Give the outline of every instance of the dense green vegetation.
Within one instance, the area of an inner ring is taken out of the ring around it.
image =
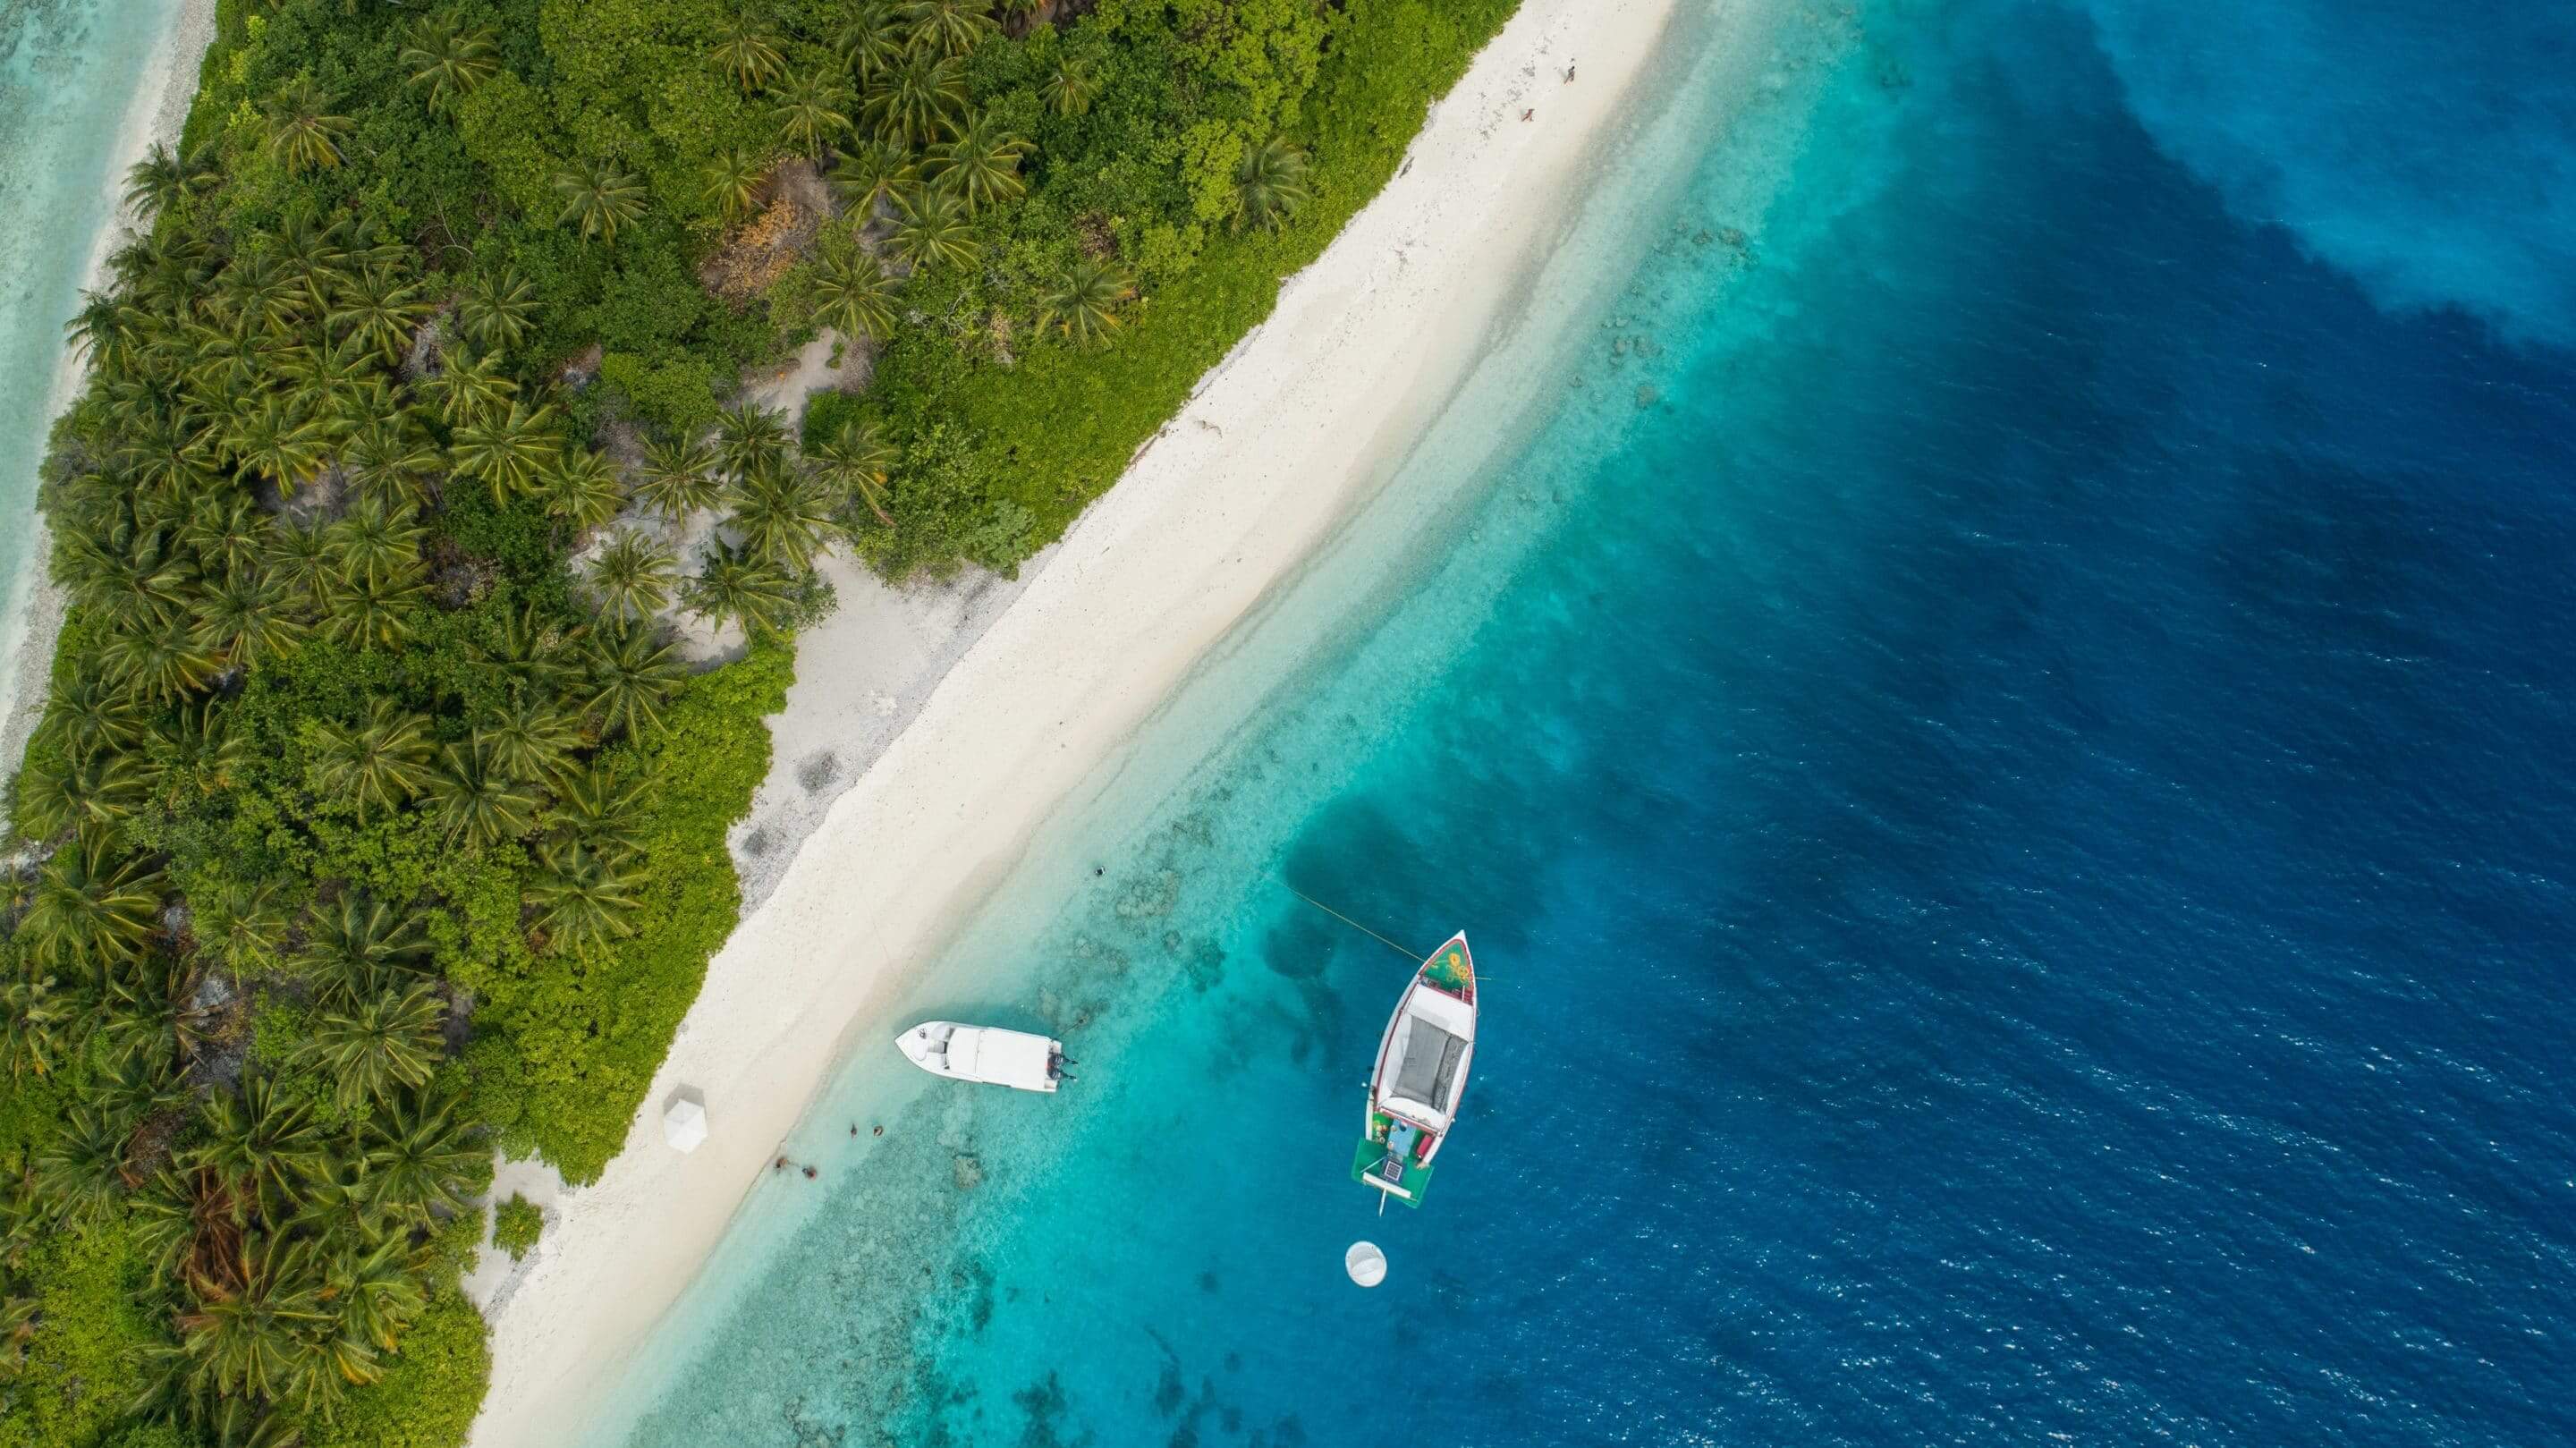
[[[830,604],[814,562],[844,546],[890,575],[1012,565],[1064,528],[1395,165],[1423,110],[1509,10],[1509,0],[696,0],[227,0],[185,138],[134,169],[131,198],[146,227],[72,329],[93,383],[57,431],[45,498],[69,608],[48,708],[9,805],[21,850],[0,924],[0,1445],[455,1445],[489,1370],[481,1322],[457,1285],[480,1242],[493,1151],[545,1157],[578,1183],[605,1168],[738,908],[724,836],[764,773],[797,628]],[[785,418],[735,399],[741,378],[828,327],[874,378]],[[672,636],[683,615],[742,629],[735,661],[692,673]],[[534,1211],[514,1199],[496,1221],[495,1247],[524,1252]],[[669,537],[715,518],[712,542],[684,560]]]
[[[492,1238],[493,1248],[507,1253],[514,1261],[522,1259],[541,1239],[543,1224],[542,1211],[520,1194],[515,1193],[495,1205]]]

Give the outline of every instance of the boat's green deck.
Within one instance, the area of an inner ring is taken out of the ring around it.
[[[1371,1179],[1373,1169],[1385,1156],[1385,1143],[1364,1136],[1356,1149],[1352,1170],[1352,1179],[1365,1183]],[[1402,1180],[1398,1183],[1411,1197],[1395,1196],[1394,1200],[1418,1207],[1434,1168],[1417,1162],[1408,1162]]]
[[[1444,947],[1423,969],[1424,978],[1436,987],[1465,998],[1472,978],[1466,952],[1455,944]]]

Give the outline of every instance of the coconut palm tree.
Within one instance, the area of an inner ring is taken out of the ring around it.
[[[602,612],[612,620],[624,620],[654,616],[667,607],[676,581],[676,558],[670,547],[656,539],[638,532],[621,530],[599,553],[588,571],[587,583]]]
[[[345,232],[345,221],[319,222],[309,211],[296,210],[263,238],[265,254],[274,257],[278,268],[298,291],[298,315],[321,315],[328,310],[332,293],[348,280],[348,253],[342,242]]]
[[[428,780],[426,794],[442,830],[449,839],[480,848],[524,835],[533,827],[537,797],[500,767],[489,744],[448,745],[442,752],[441,763]]]
[[[342,1379],[327,1370],[311,1346],[333,1323],[321,1296],[323,1284],[313,1269],[309,1242],[291,1242],[273,1233],[245,1236],[229,1283],[202,1282],[194,1305],[177,1316],[178,1345],[155,1352],[151,1365],[160,1381],[137,1405],[142,1410],[220,1418],[231,1427],[232,1442],[255,1430],[262,1403],[329,1405],[341,1389]]]
[[[548,700],[529,698],[510,704],[477,726],[473,738],[489,748],[494,766],[514,778],[526,780],[551,780],[563,770],[572,750],[582,741],[571,721]]]
[[[370,1119],[362,1137],[366,1182],[375,1205],[390,1218],[422,1229],[435,1223],[438,1210],[452,1213],[466,1208],[466,1186],[489,1167],[490,1151],[478,1143],[478,1130],[461,1112],[458,1096],[425,1092],[405,1095]]]
[[[965,103],[967,95],[962,62],[953,56],[939,57],[928,51],[916,51],[880,78],[880,85],[867,97],[861,111],[885,139],[915,149],[945,135],[953,126],[955,114]]]
[[[190,1062],[199,1054],[218,1021],[220,1008],[201,994],[207,983],[203,969],[192,961],[156,958],[108,975],[92,1007],[96,1038],[106,1061],[119,1067],[138,1059],[149,1062]]]
[[[835,510],[829,493],[815,478],[784,468],[755,471],[739,479],[732,492],[733,511],[726,521],[756,556],[789,574],[808,570],[827,538]]]
[[[199,605],[196,624],[196,642],[234,668],[253,668],[291,651],[304,635],[305,627],[294,615],[288,588],[256,565],[240,569],[210,587]]]
[[[66,1114],[62,1125],[35,1159],[35,1177],[43,1201],[68,1224],[84,1229],[105,1220],[137,1183],[130,1174],[126,1154],[129,1131],[87,1103],[75,1103]]]
[[[362,821],[372,806],[394,809],[426,788],[431,744],[427,720],[382,697],[372,701],[362,721],[350,726],[326,722],[313,725],[309,737],[313,785],[321,795],[351,803]]]
[[[337,552],[322,528],[285,525],[272,528],[267,561],[269,575],[280,585],[295,608],[319,608],[326,596],[339,561]]]
[[[806,459],[819,479],[865,505],[886,527],[894,527],[894,520],[887,508],[889,479],[895,455],[873,423],[852,419],[845,422],[829,437],[807,452]]]
[[[277,1089],[270,1077],[245,1073],[238,1093],[215,1091],[199,1112],[200,1131],[197,1143],[179,1155],[182,1166],[213,1170],[241,1197],[260,1205],[268,1214],[283,1215],[294,1210],[307,1183],[319,1173],[327,1147],[306,1100]]]
[[[134,960],[158,928],[162,877],[141,855],[120,854],[104,839],[80,839],[58,851],[44,865],[34,901],[21,924],[18,938],[28,941],[34,959],[42,965],[66,965],[76,962],[97,969]]]
[[[276,377],[294,384],[290,397],[294,407],[317,420],[327,438],[345,437],[365,418],[382,412],[388,404],[376,357],[360,339],[348,336],[337,342],[286,349],[275,355],[270,368]]]
[[[182,153],[165,143],[155,141],[144,158],[128,168],[124,203],[142,220],[149,221],[177,207],[183,200],[213,185],[218,179],[205,148]]]
[[[272,394],[247,403],[228,420],[219,438],[221,447],[240,467],[273,483],[284,494],[291,495],[297,486],[313,477],[328,463],[332,436],[331,424],[285,399]]]
[[[341,1339],[361,1342],[374,1351],[395,1352],[400,1334],[428,1302],[414,1261],[415,1253],[406,1235],[394,1234],[369,1246],[343,1239],[328,1271],[329,1297],[338,1307]]]
[[[315,912],[299,962],[301,970],[315,983],[318,1001],[333,1007],[347,1007],[408,986],[428,967],[431,945],[419,920],[361,892],[350,891],[333,907]]]
[[[514,400],[505,413],[488,414],[457,427],[450,456],[458,472],[487,482],[496,503],[506,503],[510,497],[537,491],[545,476],[545,470],[561,447],[551,406],[541,405],[533,410]]]
[[[54,975],[21,971],[0,984],[0,1062],[5,1064],[13,1080],[23,1074],[50,1075],[63,1057],[67,1034],[73,1022],[82,1016],[74,1001],[56,990],[57,980]]]
[[[852,126],[848,111],[854,97],[830,72],[817,72],[800,75],[776,89],[774,121],[781,141],[807,158],[819,158],[833,140]]]
[[[1028,141],[1009,132],[1001,115],[989,110],[977,114],[959,129],[952,140],[930,146],[921,171],[930,185],[959,198],[969,212],[1019,197],[1026,188],[1018,172],[1021,159],[1033,149]]]
[[[980,244],[960,202],[948,194],[918,186],[899,199],[902,214],[892,238],[895,249],[915,270],[970,266],[980,254]]]
[[[837,36],[837,47],[862,82],[872,81],[901,62],[910,49],[911,28],[900,14],[900,0],[858,0]]]
[[[113,750],[61,758],[32,760],[19,774],[15,814],[21,836],[46,841],[75,828],[106,834],[130,819],[146,793],[142,768],[132,755]]]
[[[131,696],[113,687],[95,672],[75,671],[49,694],[40,737],[60,744],[65,751],[75,754],[128,747],[143,736],[146,722]]]
[[[415,328],[435,310],[418,285],[404,282],[390,268],[376,267],[364,271],[339,291],[338,304],[325,314],[329,327],[353,338],[372,352],[382,366],[392,366],[411,348]]]
[[[488,352],[516,346],[528,331],[538,302],[534,286],[514,269],[505,267],[497,271],[478,271],[469,279],[459,299],[459,315],[467,340]]]
[[[1037,320],[1041,330],[1052,328],[1077,344],[1090,344],[1121,325],[1116,308],[1135,295],[1131,281],[1111,263],[1086,259],[1076,263],[1042,301]]]
[[[644,210],[647,193],[641,177],[617,169],[612,162],[596,158],[583,161],[554,177],[553,186],[566,202],[556,224],[577,224],[585,241],[594,238],[613,244],[618,227],[634,221]]]
[[[287,84],[269,102],[266,113],[271,151],[293,172],[337,167],[342,159],[341,142],[355,127],[348,117],[331,113],[332,97],[307,74]]]
[[[901,8],[901,17],[910,29],[913,50],[950,57],[961,56],[1000,30],[989,12],[989,0],[911,0]]]
[[[706,170],[705,197],[726,226],[737,224],[753,210],[769,168],[766,157],[750,148],[736,147],[719,152],[710,162]]]
[[[632,876],[618,861],[576,842],[548,853],[526,891],[527,899],[539,909],[539,921],[553,941],[581,950],[602,950],[615,939],[633,933],[630,918],[636,904],[631,892]]]
[[[917,181],[917,170],[908,151],[899,146],[880,142],[866,142],[840,152],[829,181],[847,211],[862,227],[873,220],[880,205],[892,205],[899,192]]]
[[[559,788],[552,808],[552,822],[593,849],[615,856],[624,856],[643,849],[642,834],[634,825],[637,788],[620,782],[606,768],[590,767],[572,770]]]
[[[715,456],[724,470],[737,478],[776,469],[786,461],[790,440],[787,425],[782,415],[747,401],[720,412]]]
[[[882,340],[891,335],[896,321],[895,300],[898,285],[875,260],[853,241],[844,239],[826,244],[816,264],[813,285],[816,320],[848,337]]]
[[[336,1096],[345,1110],[390,1098],[401,1088],[416,1088],[427,1083],[440,1057],[446,1003],[433,987],[423,982],[407,989],[381,992],[324,1012],[312,1027],[300,1051],[301,1059],[333,1080]]]
[[[710,58],[746,92],[768,85],[785,72],[785,60],[778,47],[777,38],[746,10],[735,13],[723,26]]]
[[[659,708],[686,675],[686,664],[656,624],[636,623],[594,633],[585,652],[589,685],[584,706],[603,721],[605,728],[639,738],[660,725]]]
[[[209,576],[221,579],[256,566],[266,551],[269,531],[267,516],[249,497],[236,494],[228,497],[213,495],[198,497],[190,507],[186,523],[179,529],[178,543],[196,554],[201,566]]]
[[[420,566],[421,546],[428,533],[412,507],[375,498],[362,499],[327,529],[327,536],[342,560],[343,571],[352,578],[387,580],[406,574]]]
[[[99,659],[110,678],[152,702],[168,703],[207,686],[221,669],[221,660],[199,640],[187,616],[175,614],[160,620],[111,631],[99,645]]]
[[[282,903],[284,885],[276,880],[232,881],[192,899],[191,931],[201,953],[212,957],[222,968],[238,976],[272,970],[283,957],[292,920]]]
[[[638,502],[663,518],[675,520],[715,504],[721,488],[713,473],[719,462],[714,451],[700,441],[646,444],[638,471],[634,494]]]
[[[64,326],[74,351],[96,366],[112,372],[128,370],[150,342],[159,323],[150,313],[115,294],[84,293],[84,307]]]
[[[1047,105],[1059,116],[1078,117],[1088,113],[1100,90],[1096,67],[1089,56],[1061,51],[1054,68],[1040,88]]]
[[[1275,136],[1246,152],[1236,172],[1235,189],[1237,204],[1235,227],[1254,226],[1276,230],[1311,198],[1306,155],[1281,137]]]
[[[453,348],[442,357],[440,370],[425,386],[438,398],[442,421],[457,429],[500,412],[517,392],[517,384],[506,375],[499,353],[470,357]]]
[[[446,469],[446,460],[421,429],[411,408],[382,412],[360,425],[340,450],[338,461],[345,476],[367,498],[392,507],[415,507],[436,502],[439,495],[433,480]]]
[[[428,588],[417,566],[385,576],[372,576],[350,570],[344,563],[324,588],[322,633],[352,649],[395,649],[412,639]]]
[[[746,547],[727,547],[719,543],[711,546],[702,558],[700,571],[683,589],[684,606],[702,618],[720,622],[731,619],[747,630],[781,628],[794,604],[791,582],[784,573],[753,555]]]
[[[244,766],[254,758],[254,729],[232,727],[239,717],[211,698],[188,701],[165,716],[155,729],[148,767],[157,771],[156,791],[170,797],[192,786],[198,799],[207,799],[230,790],[240,780]]]
[[[545,486],[547,513],[571,526],[576,536],[585,535],[613,520],[625,505],[625,483],[615,467],[602,455],[574,445],[559,455],[549,471]]]
[[[432,114],[453,115],[459,102],[499,70],[498,52],[490,30],[463,28],[452,14],[427,14],[415,19],[407,34],[408,43],[397,58],[410,73],[406,85],[423,91]]]

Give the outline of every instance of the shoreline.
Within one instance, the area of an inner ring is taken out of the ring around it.
[[[95,291],[106,281],[109,259],[132,230],[122,199],[126,172],[157,143],[176,147],[196,94],[203,59],[216,36],[216,0],[181,0],[170,25],[154,47],[122,121],[107,180],[109,215],[94,237],[82,274],[82,291]],[[27,563],[0,606],[0,759],[5,759],[8,779],[15,777],[47,702],[54,648],[64,617],[65,601],[50,576],[50,534],[40,507],[41,480],[29,498]],[[61,347],[43,419],[48,433],[85,387],[89,370],[68,345]]]
[[[598,1183],[554,1200],[545,1241],[489,1301],[494,1375],[471,1441],[480,1448],[579,1441],[594,1406],[718,1244],[740,1203],[893,987],[954,930],[1035,833],[1236,626],[1336,540],[1484,358],[1483,340],[1522,303],[1530,268],[1559,243],[1585,195],[1588,157],[1616,136],[1640,80],[1654,69],[1679,0],[1527,0],[1448,96],[1432,107],[1398,174],[1311,266],[1285,283],[1273,314],[1240,342],[1019,591],[942,672],[872,765],[848,782],[716,959],[618,1156]],[[660,1109],[682,1087],[703,1095],[714,1134],[684,1157],[660,1142]],[[784,744],[814,726],[792,694],[764,797],[799,765]],[[825,675],[833,661],[800,645],[800,678]],[[1566,64],[1580,63],[1582,84],[1557,79]]]

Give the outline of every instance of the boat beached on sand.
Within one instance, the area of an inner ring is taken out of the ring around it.
[[[1474,1047],[1477,1017],[1475,973],[1466,938],[1460,931],[1418,966],[1384,1032],[1370,1087],[1363,1134],[1352,1167],[1353,1176],[1386,1196],[1419,1207],[1437,1154],[1453,1122],[1467,1082]]]
[[[1032,1033],[933,1020],[916,1025],[899,1036],[897,1044],[910,1061],[925,1070],[944,1077],[1039,1092],[1056,1092],[1059,1081],[1072,1079],[1062,1069],[1068,1064],[1060,1041]]]

